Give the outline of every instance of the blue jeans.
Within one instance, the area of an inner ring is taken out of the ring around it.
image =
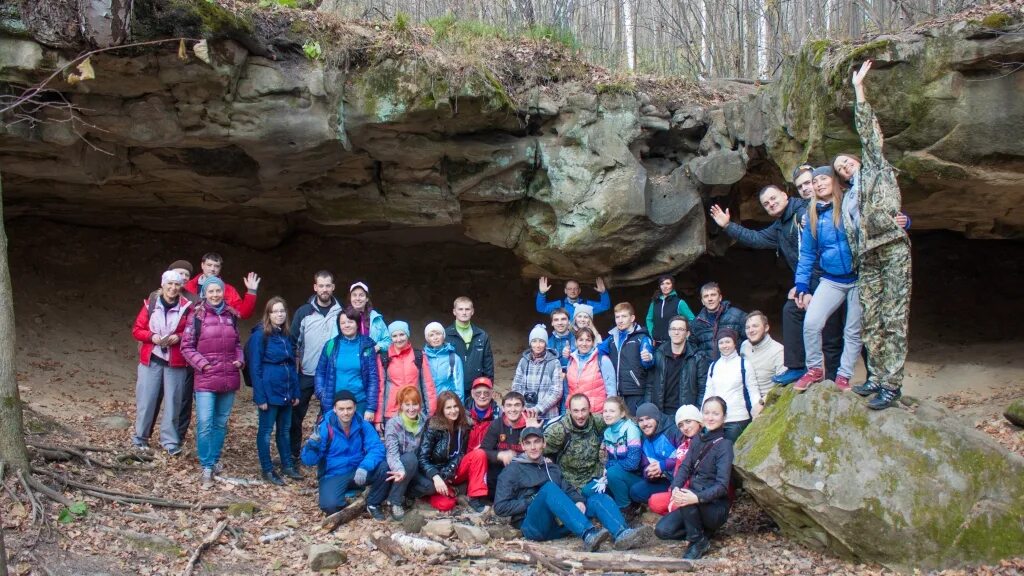
[[[197,426],[197,452],[201,466],[205,468],[212,467],[219,461],[227,432],[227,424],[235,396],[235,392],[227,392],[221,393],[198,391],[195,394],[195,402]]]
[[[670,483],[668,479],[651,480],[645,479],[632,485],[629,490],[629,494],[630,500],[634,503],[647,504],[650,497],[655,494],[669,491]]]
[[[608,481],[606,491],[620,509],[625,508],[630,505],[630,488],[635,484],[644,480],[640,475],[623,470],[620,466],[612,466],[607,469],[607,479]],[[584,496],[588,497],[596,493],[594,489],[596,480],[593,480],[584,486],[581,491]]]
[[[751,423],[751,419],[741,421],[726,423],[723,426],[725,438],[735,443],[746,428]]]
[[[387,466],[383,461],[373,470],[368,472],[366,483],[363,487],[354,484],[353,479],[356,469],[344,474],[324,477],[319,480],[319,507],[328,515],[335,513],[347,505],[346,493],[350,491],[361,492],[365,486],[370,486],[378,482],[380,478],[386,474]]]
[[[580,512],[574,503],[559,486],[549,481],[544,484],[529,506],[520,527],[525,538],[536,541],[543,541],[561,538],[572,534],[581,537],[594,526],[589,518],[597,518],[606,529],[616,537],[627,528],[625,521],[612,499],[604,494],[596,494],[586,499],[586,514]],[[556,519],[562,524],[556,523]]]
[[[282,406],[268,405],[267,411],[257,408],[258,424],[256,439],[257,449],[261,470],[265,473],[273,470],[270,448],[270,438],[272,429],[276,431],[275,436],[277,448],[282,468],[290,468],[293,464],[291,455],[290,436],[292,409],[291,405]]]

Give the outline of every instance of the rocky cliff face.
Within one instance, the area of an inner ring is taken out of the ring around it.
[[[999,63],[1022,58],[1024,39],[969,23],[859,47],[814,45],[788,63],[778,83],[723,104],[652,97],[634,86],[582,82],[554,66],[550,50],[536,58],[547,66],[543,81],[512,95],[487,67],[465,66],[456,83],[425,59],[397,48],[365,60],[309,59],[276,48],[296,44],[294,24],[270,41],[232,20],[227,33],[210,28],[217,19],[207,15],[185,31],[143,21],[147,34],[211,38],[208,64],[189,53],[181,60],[174,44],[93,55],[96,78],[72,85],[61,75],[44,98],[77,106],[79,119],[67,122],[65,109],[45,107],[25,117],[9,115],[0,142],[7,216],[40,215],[89,225],[136,226],[171,232],[190,230],[259,247],[274,246],[297,229],[344,236],[376,231],[378,237],[463,237],[508,248],[517,255],[525,274],[570,277],[610,274],[617,283],[638,283],[687,266],[708,249],[703,203],[750,201],[757,186],[782,177],[797,160],[822,160],[837,150],[857,150],[844,77],[852,61],[869,53],[887,67],[872,79],[871,96],[877,99],[890,154],[904,171],[907,206],[918,228],[949,228],[982,237],[1019,237],[1023,225],[1020,153],[1013,148],[1024,119],[1019,72],[1006,73]],[[67,62],[66,46],[4,22],[7,36],[0,39],[0,79],[12,88],[36,83]],[[748,202],[741,215],[760,218],[761,210]]]

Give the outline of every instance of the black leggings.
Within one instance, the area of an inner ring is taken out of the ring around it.
[[[705,537],[705,532],[712,533],[723,526],[728,518],[729,508],[728,498],[721,498],[711,502],[677,508],[660,519],[655,528],[655,532],[658,538],[668,540],[686,540],[692,543]]]

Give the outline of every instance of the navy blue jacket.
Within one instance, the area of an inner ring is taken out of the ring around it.
[[[463,362],[463,398],[467,399],[467,404],[470,396],[472,381],[481,376],[486,376],[494,380],[494,365],[493,354],[488,334],[474,324],[471,324],[472,332],[472,339],[468,347],[453,323],[446,328],[446,341],[451,344]]]
[[[704,306],[691,324],[688,346],[694,346],[698,351],[702,352],[711,360],[715,360],[719,357],[718,344],[718,332],[723,328],[731,328],[737,332],[739,340],[736,344],[738,350],[740,345],[745,339],[745,323],[747,314],[743,310],[731,306],[731,302],[723,300],[720,304],[718,316],[713,316]]]
[[[801,220],[807,209],[808,201],[797,197],[791,197],[783,214],[765,229],[754,231],[735,223],[731,222],[724,228],[724,232],[738,243],[744,246],[757,249],[768,249],[775,250],[781,255],[792,270],[796,271],[799,255],[801,224]]]
[[[346,337],[340,334],[325,344],[319,360],[315,376],[315,394],[321,404],[322,413],[331,412],[333,407],[336,381],[337,355],[342,348],[339,341]],[[360,345],[360,364],[362,381],[365,388],[366,398],[366,411],[377,412],[379,392],[378,361],[376,351],[376,344],[369,336],[357,335]]]
[[[616,380],[619,396],[636,395],[646,395],[648,386],[648,371],[654,367],[654,344],[647,331],[640,324],[634,324],[633,328],[623,339],[620,348],[619,339],[620,332],[617,327],[609,331],[609,337],[603,340],[598,347],[598,352],[609,357],[616,372]],[[648,363],[642,360],[641,353],[644,349],[652,354],[652,359]]]
[[[253,400],[256,405],[267,404],[278,406],[289,406],[292,400],[299,397],[299,380],[294,349],[291,340],[283,335],[280,329],[275,329],[269,336],[265,335],[261,323],[254,326],[247,344],[246,356],[253,389]]]

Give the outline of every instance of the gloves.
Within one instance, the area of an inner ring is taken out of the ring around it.
[[[353,482],[358,486],[364,486],[366,483],[368,472],[364,469],[360,468],[356,470],[356,471],[353,477]]]
[[[595,481],[594,490],[597,493],[603,494],[606,492],[608,480],[606,475],[605,475]]]

